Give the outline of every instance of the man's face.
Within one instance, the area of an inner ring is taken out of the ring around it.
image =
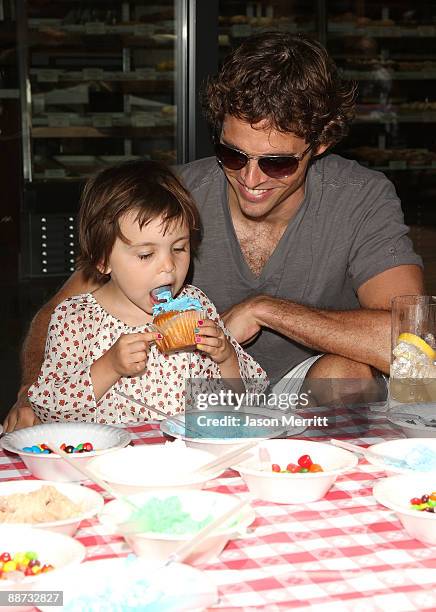
[[[120,219],[120,228],[123,235],[130,243],[126,243],[117,237],[110,258],[107,272],[111,273],[111,280],[121,300],[134,309],[135,306],[141,310],[151,314],[156,299],[153,295],[153,290],[164,285],[169,285],[173,296],[177,294],[183,285],[188,269],[190,261],[190,241],[189,228],[176,220],[167,228],[165,234],[161,217],[152,220],[141,229],[135,218],[136,213],[130,213]]]
[[[230,202],[237,205],[244,216],[253,219],[272,218],[275,212],[286,214],[286,209],[293,210],[295,204],[300,202],[304,194],[304,184],[307,167],[312,153],[310,150],[299,163],[298,167],[294,174],[280,179],[271,178],[260,169],[257,160],[250,159],[247,164],[240,170],[223,169],[230,185]],[[308,143],[291,133],[282,133],[272,129],[264,127],[267,122],[261,122],[253,126],[229,115],[225,118],[221,135],[221,142],[227,145],[254,156],[272,155],[297,155],[302,153],[308,148]],[[319,148],[316,152],[320,153]]]

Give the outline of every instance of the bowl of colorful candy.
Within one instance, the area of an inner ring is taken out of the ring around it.
[[[222,468],[214,471],[202,472],[201,467],[214,460],[216,456],[202,450],[186,447],[183,442],[177,441],[163,445],[144,445],[124,448],[113,453],[94,458],[88,465],[94,474],[106,481],[117,491],[124,494],[133,494],[157,488],[200,489],[205,485],[207,481],[217,477],[224,471]],[[148,469],[143,468],[150,465]]]
[[[412,537],[427,544],[436,545],[436,474],[398,475],[378,480],[373,488],[373,494],[378,503],[394,511],[408,534]]]
[[[120,533],[135,553],[150,560],[163,562],[180,545],[191,538],[204,527],[239,503],[239,499],[235,496],[207,491],[191,490],[182,491],[169,489],[165,491],[155,490],[130,496],[127,498],[139,508],[132,511],[127,504],[117,500],[107,503],[100,514],[100,521],[113,529],[114,533]],[[255,515],[253,510],[248,504],[208,537],[185,559],[185,563],[203,563],[220,554],[230,539],[234,539],[246,533],[247,527],[254,521]]]
[[[376,444],[369,447],[371,454],[366,455],[367,460],[372,464],[379,467],[385,471],[387,475],[404,474],[417,474],[427,472],[431,472],[436,473],[436,438],[409,438],[393,440]]]
[[[63,483],[51,481],[28,480],[0,481],[0,525],[18,525],[45,529],[71,536],[75,534],[82,520],[90,519],[100,512],[104,505],[104,499],[100,494],[90,488],[73,483]]]
[[[83,475],[65,462],[60,456],[51,452],[46,446],[58,446],[70,454],[72,459],[83,465],[87,464],[92,457],[111,452],[128,445],[131,440],[130,434],[123,429],[107,425],[95,423],[76,423],[52,422],[38,425],[18,430],[4,435],[0,440],[0,444],[5,450],[18,454],[32,475],[39,479],[57,481],[78,481],[86,479]]]
[[[85,548],[82,544],[70,537],[62,534],[29,527],[6,525],[0,525],[0,591],[18,591],[38,589],[44,589],[45,580],[51,575],[56,580],[62,571],[73,570],[85,558]]]
[[[128,557],[96,560],[84,563],[75,570],[74,574],[47,581],[45,589],[62,590],[64,607],[39,607],[44,612],[75,612],[105,610],[146,610],[158,612],[199,612],[215,605],[218,601],[217,586],[207,574],[185,564],[173,563],[165,567],[160,567],[156,564],[130,554]]]
[[[313,502],[323,498],[334,483],[338,476],[355,467],[359,459],[352,453],[328,444],[313,441],[280,439],[274,440],[262,441],[259,446],[252,450],[249,457],[241,463],[233,466],[240,474],[253,496],[259,499],[275,503],[292,504]]]

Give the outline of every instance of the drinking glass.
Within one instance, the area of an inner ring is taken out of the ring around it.
[[[391,354],[389,395],[390,407],[394,408],[400,404],[416,404],[432,402],[436,402],[436,296],[420,295],[407,295],[393,298],[391,317],[392,324],[391,331]]]

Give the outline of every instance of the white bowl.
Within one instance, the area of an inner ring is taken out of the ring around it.
[[[339,475],[356,466],[358,462],[357,456],[350,452],[332,445],[313,441],[280,439],[261,442],[259,446],[251,451],[251,456],[243,462],[233,466],[240,474],[253,496],[259,499],[275,503],[294,504],[313,502],[324,497]],[[309,454],[313,462],[321,465],[324,471],[311,473],[274,473],[271,468],[272,464],[277,464],[284,470],[289,463],[296,464],[300,456]],[[260,457],[261,449],[266,449],[270,459],[261,461]]]
[[[143,556],[150,560],[163,562],[182,543],[191,538],[193,534],[180,535],[151,532],[144,532],[131,534],[123,533],[123,528],[119,526],[130,518],[131,511],[126,504],[117,499],[106,504],[100,515],[100,521],[104,524],[112,527],[115,533],[121,533],[134,552],[139,556]],[[155,490],[127,497],[138,506],[143,506],[150,498],[167,499],[174,496],[180,499],[183,510],[192,516],[194,520],[202,520],[210,515],[215,519],[239,503],[239,499],[234,496],[212,492],[195,490],[183,491],[169,489],[164,491],[160,490]],[[230,519],[227,524],[218,529],[203,541],[194,552],[185,559],[185,563],[203,563],[220,554],[230,539],[233,539],[246,532],[246,528],[255,520],[255,514],[252,508],[248,506],[243,508],[238,515]]]
[[[210,480],[220,475],[225,470],[221,469],[210,472],[206,475],[199,471],[200,467],[214,460],[215,456],[205,451],[186,447],[183,442],[175,442],[162,445],[144,445],[126,448],[93,459],[88,466],[96,475],[109,483],[117,491],[124,494],[134,494],[153,489],[162,488],[185,489],[201,489]]]
[[[205,428],[205,437],[195,437],[195,433],[191,436],[186,434],[184,425],[185,419],[185,415],[177,415],[176,419],[167,418],[162,421],[160,425],[160,430],[165,434],[183,440],[187,446],[204,450],[216,456],[220,456],[235,449],[253,438],[260,441],[270,437],[282,435],[287,429],[287,436],[298,435],[304,432],[307,428],[306,426],[294,427],[279,425],[272,427],[259,428],[259,434],[263,431],[264,435],[238,437],[218,438],[209,437],[212,431],[211,428]],[[278,410],[273,411],[265,409],[250,408],[250,416],[256,417],[274,414],[273,418],[277,418],[280,422],[282,417],[282,412]],[[238,417],[238,413],[216,409],[216,411],[210,411],[206,412],[201,416],[212,418],[223,418],[223,414]],[[248,413],[240,413],[240,418],[244,420]],[[253,432],[253,428],[247,428],[247,433]]]
[[[39,479],[57,481],[81,481],[86,479],[83,475],[65,462],[60,456],[53,454],[37,454],[21,450],[25,447],[46,443],[60,446],[64,442],[75,446],[85,442],[91,442],[96,450],[85,453],[74,453],[69,456],[85,467],[92,457],[104,454],[126,446],[131,440],[131,435],[125,430],[107,425],[92,423],[56,423],[42,424],[18,430],[4,435],[0,442],[1,446],[6,450],[19,455],[32,475]]]
[[[218,601],[217,587],[208,574],[187,565],[174,563],[166,567],[156,568],[156,564],[152,564],[145,559],[131,556],[127,558],[115,558],[85,562],[76,569],[74,573],[59,580],[47,581],[46,589],[63,590],[64,607],[59,606],[39,607],[43,612],[100,610],[104,602],[110,602],[114,609],[121,610],[127,607],[128,598],[146,580],[150,587],[143,586],[140,591],[140,597],[144,604],[144,611],[147,603],[155,610],[177,610],[177,612],[199,612],[215,605]],[[161,608],[158,607],[161,597],[164,601]],[[151,601],[146,597],[150,595]]]
[[[391,410],[392,416],[388,411],[387,416],[388,420],[400,429],[408,438],[436,438],[436,402],[431,403],[415,404],[405,404],[399,405]],[[434,419],[434,426],[429,426],[418,422],[419,421],[409,417],[401,417],[401,413],[412,415],[422,416],[430,421]]]
[[[68,577],[73,566],[77,565],[84,559],[86,551],[83,545],[69,536],[40,529],[35,529],[30,527],[9,525],[0,525],[0,546],[3,552],[16,553],[30,551],[36,552],[42,564],[52,564],[55,569],[48,573],[25,577],[21,580],[0,580],[0,591],[19,591],[37,589],[44,589],[45,582],[49,576],[55,581],[65,572]]]
[[[100,494],[91,489],[81,485],[70,483],[61,483],[54,481],[22,480],[0,482],[0,497],[19,493],[23,494],[35,491],[46,485],[55,487],[58,491],[67,497],[74,503],[80,506],[82,510],[78,515],[67,519],[38,523],[0,523],[5,526],[12,525],[20,525],[24,527],[31,527],[40,529],[44,529],[71,536],[76,533],[82,520],[90,519],[101,511],[104,505],[104,499]]]
[[[372,445],[369,448],[372,452],[402,460],[408,460],[409,454],[412,450],[423,447],[430,449],[436,458],[436,438],[422,438],[418,439],[412,438],[392,440]],[[436,461],[434,469],[427,471],[397,467],[386,462],[371,455],[367,455],[367,459],[370,463],[379,467],[385,471],[387,475],[402,474],[408,475],[413,474],[418,475],[426,473],[436,473]]]
[[[373,494],[377,502],[394,511],[405,529],[410,536],[418,540],[427,544],[436,545],[436,513],[431,513],[410,509],[410,500],[415,497],[421,497],[422,495],[431,493],[436,490],[436,476],[433,472],[432,476],[427,475],[400,475],[394,476],[377,481],[373,488]]]

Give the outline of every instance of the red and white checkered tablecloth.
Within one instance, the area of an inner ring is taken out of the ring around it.
[[[371,493],[375,479],[384,475],[362,460],[355,471],[340,477],[324,499],[307,505],[281,505],[255,500],[251,502],[257,518],[245,537],[230,542],[217,560],[200,566],[219,586],[220,601],[213,609],[224,611],[244,610],[248,612],[261,609],[271,611],[302,609],[328,612],[347,610],[367,612],[373,610],[391,610],[396,612],[412,610],[436,610],[436,548],[410,538],[392,512],[376,503]],[[349,413],[337,414],[337,429],[332,435],[368,444],[402,436],[400,432],[389,427],[383,415],[366,411],[362,415],[365,437],[359,437],[359,416],[350,424]],[[96,519],[83,522],[76,537],[87,547],[87,560],[126,555],[131,552],[121,537],[111,535]],[[229,470],[220,478],[208,483],[207,489],[248,498],[248,492],[238,473]],[[16,456],[0,452],[0,480],[30,478],[30,474]],[[135,444],[162,443],[163,439],[156,422],[129,427]]]

